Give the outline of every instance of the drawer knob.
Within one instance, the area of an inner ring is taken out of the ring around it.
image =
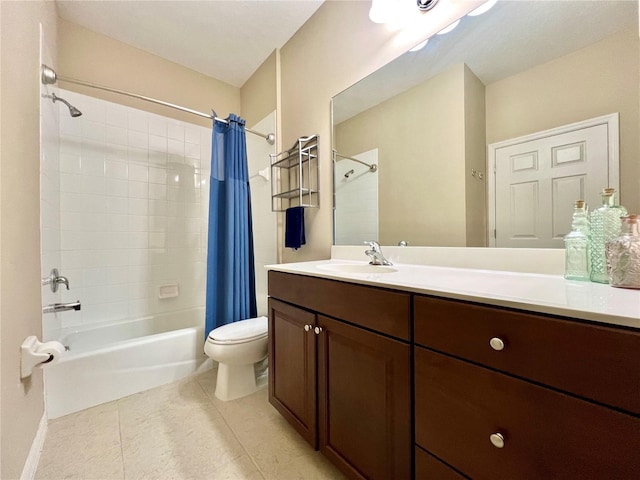
[[[322,327],[320,327],[316,326],[314,330],[316,334],[317,335],[318,335],[323,331]]]
[[[493,445],[497,448],[503,448],[505,443],[504,438],[504,436],[500,433],[494,433],[490,435],[490,440]]]
[[[304,329],[307,333],[308,332],[312,329],[312,325],[308,324],[306,325],[304,325]]]
[[[490,345],[494,350],[499,351],[503,350],[505,346],[505,344],[502,339],[501,339],[497,337],[494,337],[490,339]]]

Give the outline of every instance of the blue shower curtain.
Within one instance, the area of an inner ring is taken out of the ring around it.
[[[229,124],[213,121],[210,191],[207,272],[205,335],[218,326],[256,316],[255,274],[250,191],[246,150],[245,121],[232,113],[227,120]]]

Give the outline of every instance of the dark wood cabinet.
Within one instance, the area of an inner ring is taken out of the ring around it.
[[[353,478],[381,479],[411,479],[411,446],[410,346],[405,343],[319,315],[318,324],[322,330],[318,336],[319,448],[326,456],[343,471]]]
[[[314,448],[318,449],[350,478],[379,480],[546,479],[636,479],[640,466],[640,330],[604,325],[572,319],[308,276],[271,271],[269,275],[269,400]]]
[[[498,478],[521,479],[632,479],[640,470],[640,333],[636,330],[603,326],[550,316],[423,296],[414,296],[414,381],[415,437],[416,445],[470,478],[478,480]],[[416,475],[419,464],[416,452]]]
[[[317,404],[316,359],[316,340],[314,335],[308,331],[310,325],[315,325],[316,315],[309,312],[270,298],[269,307],[269,401],[312,446],[317,449],[317,424],[316,420]]]
[[[409,335],[410,295],[358,286],[354,297],[353,285],[306,277],[270,272],[269,278],[270,306],[269,356],[270,368],[269,399],[277,410],[316,448],[328,458],[347,476],[354,479],[411,479],[411,440],[411,348],[408,341],[398,340],[375,329],[381,325],[385,333],[394,332],[400,337]],[[351,316],[351,310],[359,298],[368,305],[377,305],[366,317],[360,313]],[[306,297],[299,297],[296,288],[285,288],[292,283],[298,286],[304,281]],[[389,298],[389,303],[367,302],[367,298]],[[325,305],[318,298],[334,298]],[[295,306],[284,302],[293,300],[299,303]],[[326,316],[327,311],[339,318]],[[341,303],[350,307],[340,309]],[[316,311],[308,311],[310,304]]]

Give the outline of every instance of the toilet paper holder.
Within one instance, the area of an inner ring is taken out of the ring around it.
[[[21,346],[21,378],[25,378],[31,375],[36,366],[49,363],[57,359],[65,349],[61,343],[56,341],[48,342],[40,342],[36,336],[28,336],[23,342]]]

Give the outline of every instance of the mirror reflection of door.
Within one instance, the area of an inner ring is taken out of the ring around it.
[[[600,205],[600,192],[605,186],[619,189],[618,162],[618,114],[605,116],[489,145],[489,160],[495,166],[493,180],[490,184],[489,207],[490,214],[489,245],[499,247],[522,247],[563,248],[563,237],[571,230],[572,207],[575,200],[584,199],[592,210]]]

